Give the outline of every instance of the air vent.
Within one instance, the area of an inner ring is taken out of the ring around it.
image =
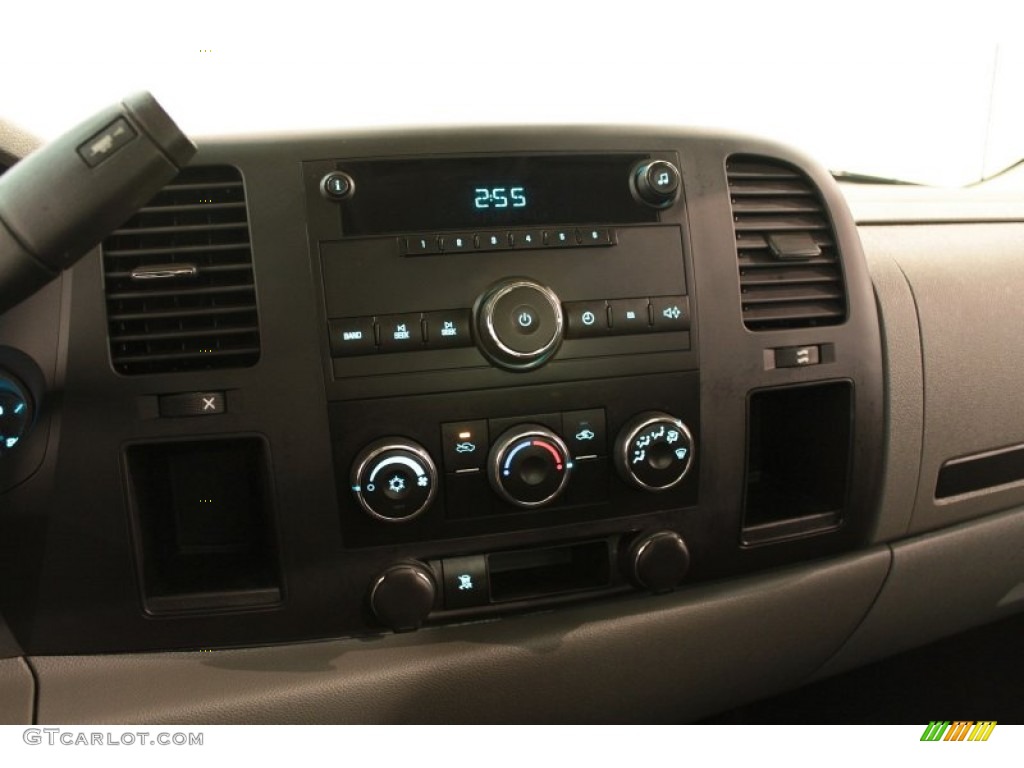
[[[113,367],[124,375],[251,366],[258,360],[261,349],[244,187],[240,172],[231,166],[201,166],[185,169],[132,218],[102,242],[110,345]]]
[[[727,172],[734,222],[739,269],[743,317],[745,326],[754,331],[842,324],[846,316],[846,302],[842,270],[830,220],[816,188],[805,175],[790,165],[763,157],[737,156],[728,159]]]

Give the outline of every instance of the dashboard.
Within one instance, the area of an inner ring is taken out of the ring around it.
[[[0,686],[10,722],[532,722],[693,720],[1018,611],[1024,603],[1023,418],[1007,405],[1020,381],[1013,323],[1015,262],[1024,234],[1021,218],[907,220],[898,199],[855,219],[846,195],[829,173],[794,149],[752,138],[672,129],[535,127],[354,133],[202,141],[191,165],[73,269],[0,317],[0,405],[6,406],[0,479]],[[105,693],[87,704],[77,694],[86,687]]]

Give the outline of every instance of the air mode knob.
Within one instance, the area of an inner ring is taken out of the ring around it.
[[[563,338],[564,318],[559,298],[550,288],[526,279],[513,279],[502,282],[484,294],[478,303],[476,315],[477,337],[482,352],[495,364],[511,370],[529,370],[542,365],[555,354]]]
[[[668,414],[657,412],[649,412],[638,415],[628,422],[621,430],[616,441],[614,459],[617,469],[624,480],[638,488],[650,491],[664,491],[676,485],[684,478],[691,466],[694,448],[693,439],[689,430],[681,420]]]
[[[387,522],[405,522],[419,515],[429,507],[436,495],[438,478],[436,467],[428,452],[420,445],[404,438],[395,437],[378,440],[366,447],[354,460],[351,478],[352,491],[363,509],[376,519]]]
[[[552,431],[540,425],[527,424],[515,427],[502,434],[492,447],[488,461],[489,479],[494,491],[509,503],[525,508],[539,507],[554,501],[563,491],[568,481],[572,467],[569,451],[563,440]]]

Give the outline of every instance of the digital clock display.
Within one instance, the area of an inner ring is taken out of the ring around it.
[[[404,160],[364,160],[338,163],[338,169],[350,174],[356,184],[352,197],[340,203],[344,235],[355,236],[448,231],[473,231],[485,228],[634,223],[657,221],[657,212],[637,202],[630,191],[629,178],[633,167],[648,155],[634,154],[582,155],[538,155],[436,158]]]
[[[474,189],[474,207],[479,209],[526,208],[528,203],[526,191],[523,186],[511,186],[509,187],[478,187]]]

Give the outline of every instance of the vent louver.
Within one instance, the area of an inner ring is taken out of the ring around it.
[[[260,338],[244,187],[240,172],[231,166],[200,166],[186,169],[102,244],[111,359],[116,370],[124,375],[241,367],[254,365],[260,355]]]
[[[831,223],[817,189],[805,175],[788,164],[762,157],[738,156],[729,159],[726,166],[734,222],[744,325],[753,331],[841,324],[846,318],[846,301],[841,264]]]

